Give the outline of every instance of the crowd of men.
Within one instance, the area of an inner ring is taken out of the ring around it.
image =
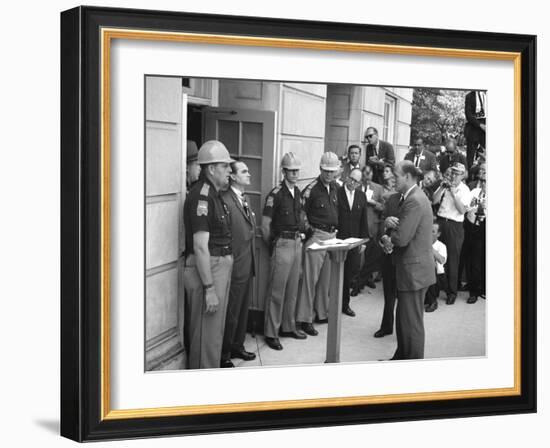
[[[444,151],[433,154],[419,137],[402,161],[396,161],[392,145],[379,139],[377,128],[369,127],[365,132],[365,158],[361,164],[363,147],[351,144],[343,161],[333,152],[324,152],[319,161],[319,176],[302,190],[297,185],[302,163],[292,151],[283,155],[281,165],[283,179],[266,197],[260,224],[247,202],[245,191],[252,175],[243,161],[233,160],[223,143],[215,140],[204,143],[188,165],[188,179],[195,180],[188,193],[184,208],[186,242],[184,280],[186,301],[185,335],[189,368],[234,367],[231,358],[254,360],[256,355],[244,348],[251,283],[255,273],[255,225],[260,225],[262,237],[270,252],[270,272],[265,303],[264,337],[267,345],[273,350],[284,350],[280,338],[304,339],[319,335],[314,325],[328,323],[331,275],[331,260],[326,250],[307,250],[311,245],[335,238],[366,238],[369,242],[348,251],[344,268],[342,313],[355,317],[349,301],[365,286],[376,287],[375,282],[381,278],[384,292],[384,310],[380,328],[373,336],[378,338],[393,333],[395,320],[397,347],[392,359],[416,359],[424,357],[424,312],[436,311],[441,290],[446,292],[446,304],[453,305],[466,278],[469,305],[485,297],[485,228],[487,195],[484,139],[467,133],[467,156],[460,152],[455,140],[448,138]],[[477,104],[485,100],[478,95],[473,101],[474,114],[484,136],[485,126]],[[190,173],[189,166],[201,169]]]

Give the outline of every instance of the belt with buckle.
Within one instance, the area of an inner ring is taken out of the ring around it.
[[[315,224],[317,225],[312,225],[313,228],[319,230],[327,232],[332,233],[336,230],[336,226],[327,225],[321,224]]]
[[[278,236],[279,238],[286,239],[294,239],[301,238],[301,233],[298,231],[281,231]]]
[[[229,244],[228,246],[221,246],[209,248],[210,254],[212,256],[224,256],[231,255],[232,253],[232,248]]]

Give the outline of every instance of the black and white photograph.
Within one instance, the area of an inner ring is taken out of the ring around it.
[[[439,88],[208,78],[153,74],[144,77],[145,113],[145,217],[145,330],[144,355],[146,372],[194,369],[253,368],[333,363],[375,363],[392,361],[486,357],[487,332],[486,260],[487,182],[488,145],[485,139],[490,91]]]

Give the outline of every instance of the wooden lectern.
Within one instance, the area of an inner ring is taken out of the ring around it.
[[[306,249],[309,251],[319,251],[323,250],[328,251],[331,261],[331,271],[329,295],[330,299],[328,317],[327,347],[326,354],[326,363],[336,363],[340,362],[340,346],[342,311],[341,313],[342,304],[343,273],[346,256],[348,251],[367,242],[369,238],[363,239],[354,238],[346,240],[335,240],[339,242],[332,244],[314,244]]]

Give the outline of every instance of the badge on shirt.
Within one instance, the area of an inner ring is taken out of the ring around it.
[[[209,185],[210,184],[204,183],[201,189],[200,194],[200,195],[204,196],[208,196],[209,195],[209,191],[210,187]]]
[[[274,202],[274,198],[273,196],[269,196],[267,199],[266,203],[266,207],[273,207]]]
[[[208,216],[208,203],[207,201],[199,200],[197,206],[197,216]]]

